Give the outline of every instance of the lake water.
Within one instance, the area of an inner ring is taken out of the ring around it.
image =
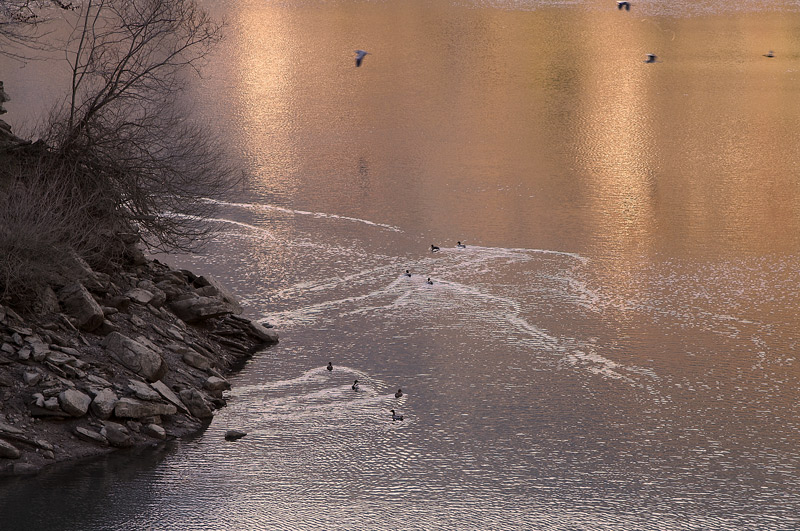
[[[281,344],[258,355],[233,379],[229,402],[202,435],[155,450],[124,454],[39,476],[0,482],[3,529],[300,529],[787,530],[800,528],[800,370],[797,310],[800,306],[800,13],[796,2],[636,1],[627,13],[610,1],[480,0],[389,1],[233,0],[212,7],[227,18],[229,38],[190,94],[197,109],[251,177],[247,186],[219,206],[220,233],[202,254],[168,257],[169,263],[219,277],[242,298],[247,316],[276,324]],[[223,441],[229,427],[249,432],[238,442]],[[360,69],[354,66],[355,49],[370,51]],[[393,423],[390,408],[405,416]]]

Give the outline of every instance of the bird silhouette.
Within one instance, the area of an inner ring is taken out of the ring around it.
[[[356,57],[355,61],[356,67],[360,67],[364,58],[364,57],[370,53],[363,50],[357,50],[355,51]]]

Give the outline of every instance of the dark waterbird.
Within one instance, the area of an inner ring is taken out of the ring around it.
[[[393,410],[390,410],[392,414],[392,419],[393,421],[397,421],[397,420],[401,421],[403,420],[403,416],[402,415],[398,415],[394,412],[396,411],[392,409]]]
[[[333,369],[332,362],[329,362],[327,366],[327,370],[330,371],[334,370]]]
[[[394,398],[399,398],[403,396],[402,390],[400,389],[398,389],[394,396],[396,397]]]
[[[356,67],[360,67],[364,58],[370,52],[367,52],[363,50],[356,50],[355,52],[356,56],[355,61]]]
[[[630,2],[626,1],[622,0],[624,1],[619,1],[617,2],[617,6],[619,10],[626,9],[624,10],[629,11],[631,6]]]
[[[441,248],[433,244],[432,243],[430,248],[431,252],[438,252],[440,249]]]
[[[656,55],[651,53],[646,55],[648,56],[644,62],[647,63],[655,63],[656,61]]]
[[[357,379],[356,379],[351,387],[353,391],[359,391],[359,384]]]

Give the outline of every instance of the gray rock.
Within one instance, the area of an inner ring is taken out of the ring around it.
[[[102,325],[104,317],[102,309],[89,292],[83,285],[77,282],[73,282],[61,289],[59,293],[59,299],[67,315],[73,319],[73,324],[79,329],[90,332]]]
[[[51,350],[56,350],[73,357],[77,358],[81,356],[81,352],[77,349],[65,346],[54,344],[49,346]]]
[[[182,300],[175,300],[169,304],[171,310],[182,320],[188,323],[194,323],[201,322],[208,319],[231,314],[236,312],[236,308],[224,301],[218,298],[204,297],[193,297]]]
[[[216,376],[210,376],[204,383],[204,387],[214,396],[221,396],[223,391],[232,388],[229,382],[223,378],[220,378]]]
[[[60,408],[59,401],[57,396],[55,396],[45,399],[44,404],[45,408],[51,411],[55,411],[67,413],[68,415],[72,415],[69,413],[64,411]]]
[[[20,361],[26,361],[30,359],[32,353],[32,349],[30,346],[26,346],[19,350],[17,354]]]
[[[42,376],[39,372],[25,372],[23,375],[23,379],[26,385],[30,386],[34,386],[38,384],[41,380]]]
[[[64,353],[50,350],[46,355],[45,360],[60,366],[68,363],[73,358]]]
[[[154,294],[147,290],[139,288],[135,288],[125,293],[125,296],[129,298],[132,302],[137,304],[144,305],[150,303],[154,296]]]
[[[165,375],[168,369],[167,364],[158,353],[143,345],[117,332],[113,332],[104,339],[102,344],[111,354],[118,361],[128,368],[151,382],[159,380]]]
[[[106,422],[103,428],[101,429],[100,434],[106,438],[111,446],[118,447],[130,447],[133,443],[130,433],[126,427],[120,424],[110,422]]]
[[[186,413],[189,413],[189,411],[179,397],[165,384],[161,381],[151,383],[151,386],[163,396],[167,400],[174,405],[180,410]]]
[[[242,309],[236,297],[231,292],[215,279],[208,275],[199,277],[194,281],[194,285],[202,289],[206,289],[205,293],[212,294],[207,296],[211,296],[221,298],[226,303],[231,305],[235,309],[233,313],[237,315],[242,314]],[[213,291],[207,289],[212,287]]]
[[[169,326],[166,331],[168,335],[172,337],[172,338],[182,342],[185,340],[184,336],[178,329],[173,326]]]
[[[0,439],[0,458],[7,459],[18,459],[21,454],[17,447],[10,443]]]
[[[11,425],[4,423],[0,422],[0,434],[23,435],[24,431]]]
[[[76,427],[74,430],[75,435],[80,439],[89,442],[93,442],[103,446],[109,446],[109,441],[101,433],[81,427]]]
[[[140,418],[158,415],[172,415],[176,413],[178,409],[174,405],[161,402],[156,402],[144,401],[132,398],[125,397],[117,401],[114,410],[115,417],[126,418]]]
[[[181,391],[180,392],[180,398],[186,407],[193,416],[201,419],[213,417],[213,413],[210,407],[201,393],[195,389],[186,389]]]
[[[137,285],[138,288],[143,289],[149,292],[153,295],[149,302],[153,307],[158,308],[162,306],[167,299],[167,296],[164,291],[158,288],[154,282],[147,280],[141,280]]]
[[[105,420],[109,418],[113,412],[118,398],[112,389],[108,388],[104,388],[95,396],[90,406],[93,414],[99,418]]]
[[[189,349],[183,354],[182,359],[186,364],[203,371],[208,371],[212,366],[211,361],[206,357],[196,351],[192,349]]]
[[[111,387],[112,384],[103,378],[95,375],[89,374],[86,379],[90,381],[90,382],[103,387]]]
[[[263,325],[252,320],[249,324],[250,329],[255,336],[265,343],[277,343],[279,339],[278,333],[273,329],[264,327]]]
[[[226,440],[233,441],[237,440],[247,435],[248,433],[240,430],[232,429],[226,431],[225,438]]]
[[[144,426],[142,431],[145,435],[162,440],[166,439],[166,432],[164,428],[155,423],[151,423]]]
[[[8,343],[2,343],[2,345],[0,345],[0,352],[11,354],[15,353],[16,351],[15,347],[12,344]]]
[[[59,404],[62,410],[73,416],[78,417],[85,415],[87,413],[92,400],[89,396],[80,391],[72,389],[69,389],[59,394],[58,399]]]
[[[129,382],[129,387],[134,393],[137,398],[150,401],[161,401],[161,395],[154,389],[144,382],[131,379]]]
[[[43,342],[38,338],[29,338],[27,342],[29,346],[32,350],[32,356],[35,361],[40,362],[44,360],[47,354],[50,350],[48,345]]]

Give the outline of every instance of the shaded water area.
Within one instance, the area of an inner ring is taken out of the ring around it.
[[[631,12],[619,11],[614,2],[490,1],[327,2],[239,0],[212,7],[229,21],[229,38],[189,97],[251,177],[247,186],[219,206],[220,232],[203,254],[161,257],[174,265],[217,276],[241,297],[248,316],[276,324],[282,343],[258,355],[233,378],[229,404],[201,436],[142,453],[124,454],[29,478],[0,481],[2,529],[795,529],[800,527],[798,316],[800,269],[800,138],[800,13],[792,2],[634,2]],[[249,432],[238,442],[223,441],[229,427]],[[357,69],[355,49],[371,51]],[[405,416],[393,423],[390,408]]]

